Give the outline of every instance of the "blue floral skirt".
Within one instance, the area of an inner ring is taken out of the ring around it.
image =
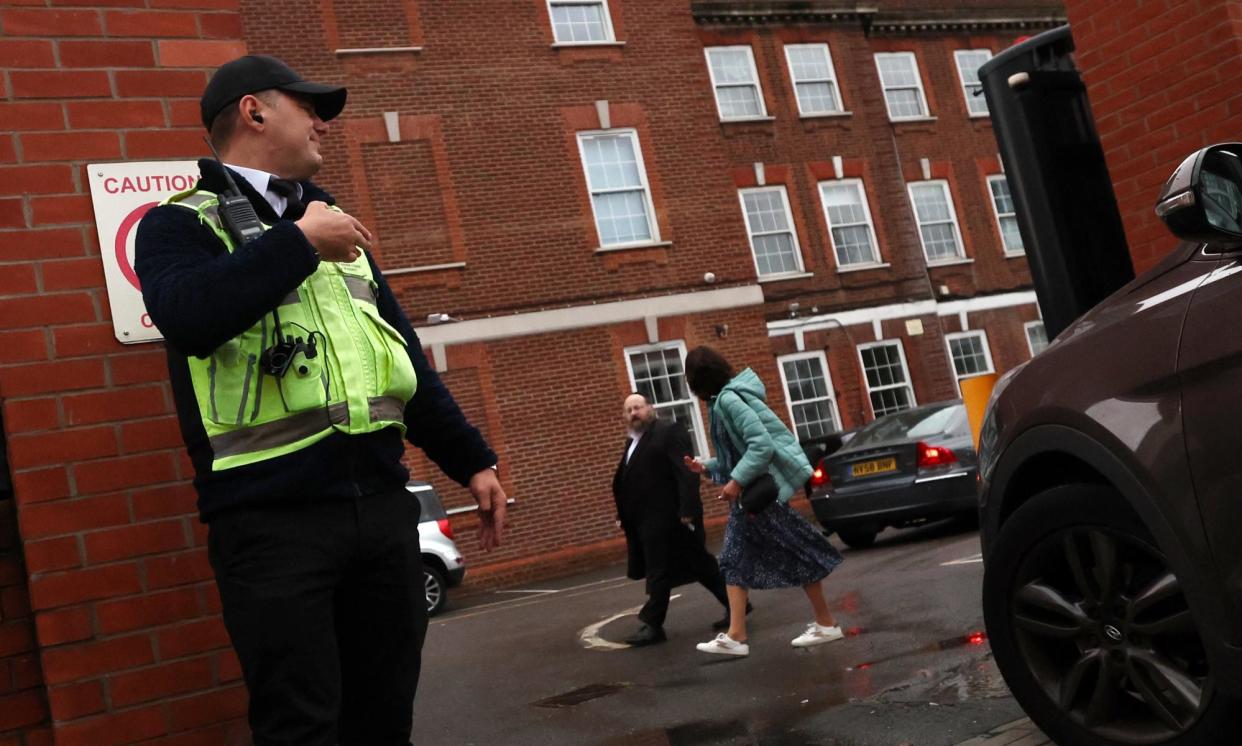
[[[803,586],[826,577],[843,561],[843,557],[821,532],[784,503],[776,502],[757,515],[749,514],[735,502],[728,520],[723,546],[718,558],[721,571],[727,584],[749,589],[771,589]]]

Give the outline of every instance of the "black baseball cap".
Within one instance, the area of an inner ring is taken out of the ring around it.
[[[207,85],[200,101],[201,116],[204,126],[209,129],[216,116],[228,106],[246,95],[273,89],[309,96],[320,119],[327,122],[337,116],[345,106],[347,92],[345,86],[331,86],[306,81],[296,72],[279,59],[263,55],[247,55],[227,63],[218,68]]]

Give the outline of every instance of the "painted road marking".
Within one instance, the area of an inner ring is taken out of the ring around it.
[[[631,580],[622,576],[565,588],[554,594],[549,595],[545,594],[508,599],[472,607],[460,613],[452,613],[432,620],[432,624],[443,624],[494,612],[537,604],[549,599],[570,598],[600,591],[613,590],[634,584]],[[610,582],[612,585],[602,585]]]
[[[951,566],[980,563],[983,561],[981,552],[967,557],[941,563],[940,566]]]
[[[599,649],[608,650],[629,649],[630,645],[610,641],[599,637],[598,632],[609,623],[627,616],[638,614],[643,607],[639,605],[622,611],[586,627],[579,631],[578,635],[580,644],[587,649]],[[675,594],[670,597],[670,602],[679,598],[682,594]]]

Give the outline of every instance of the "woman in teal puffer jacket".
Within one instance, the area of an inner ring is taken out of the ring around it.
[[[843,559],[825,537],[785,503],[803,486],[813,471],[795,437],[767,405],[764,385],[749,367],[736,376],[726,359],[709,347],[697,347],[686,357],[686,377],[692,392],[709,403],[712,441],[718,457],[702,463],[687,458],[687,466],[698,473],[706,472],[723,487],[721,498],[731,502],[724,543],[718,559],[727,585],[730,613],[730,629],[696,648],[703,652],[738,656],[748,655],[746,624],[748,590],[802,586],[813,608],[815,619],[791,644],[796,647],[807,647],[841,639],[843,634],[827,605],[821,582]],[[747,513],[738,500],[744,489],[766,474],[772,477],[778,490],[777,501],[756,514]]]

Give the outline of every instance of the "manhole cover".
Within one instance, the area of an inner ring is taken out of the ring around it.
[[[533,706],[553,708],[571,707],[591,700],[613,694],[629,686],[629,683],[608,683],[606,684],[593,684],[576,689],[535,702]]]

